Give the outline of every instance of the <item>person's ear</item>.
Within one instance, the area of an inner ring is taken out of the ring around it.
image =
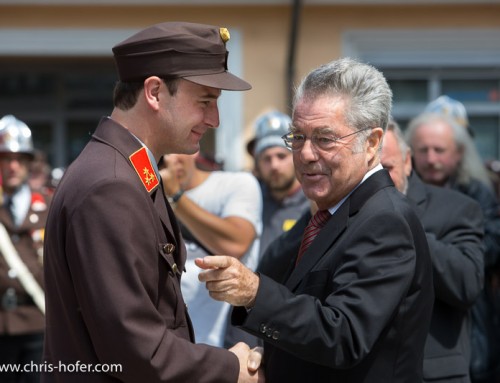
[[[150,107],[157,111],[160,109],[159,100],[160,102],[160,96],[159,98],[161,87],[163,83],[162,79],[156,76],[152,76],[144,80],[144,87],[143,91],[144,93],[145,99]]]
[[[412,150],[408,149],[404,160],[404,170],[407,177],[408,177],[411,175],[412,169],[412,158],[411,151]]]
[[[375,155],[380,149],[382,144],[382,140],[384,132],[382,128],[378,127],[377,128],[373,128],[367,140],[368,147],[367,150],[370,155],[375,156]]]

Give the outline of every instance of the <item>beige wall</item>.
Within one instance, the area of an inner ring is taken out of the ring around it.
[[[286,64],[289,39],[291,7],[279,6],[210,6],[189,7],[167,6],[133,6],[125,7],[93,6],[44,7],[0,6],[0,25],[5,28],[34,28],[95,27],[140,28],[155,23],[170,20],[180,20],[219,25],[241,30],[243,41],[244,78],[253,84],[253,90],[245,93],[244,100],[245,137],[249,138],[252,134],[250,127],[254,118],[265,109],[272,106],[286,112]],[[341,49],[341,33],[347,29],[375,28],[500,28],[500,5],[451,5],[429,6],[359,6],[307,6],[303,8],[298,44],[295,82],[299,81],[312,68],[339,56]]]

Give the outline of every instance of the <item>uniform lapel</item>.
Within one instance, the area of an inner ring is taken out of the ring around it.
[[[175,239],[176,244],[178,251],[177,250],[178,259],[175,261],[180,265],[184,266],[187,256],[183,240],[180,234],[180,228],[177,222],[177,219],[170,205],[164,195],[164,191],[163,186],[160,182],[160,186],[157,188],[152,196],[154,203],[156,209],[159,214],[161,220],[164,225],[168,231],[172,234]]]
[[[137,182],[141,184],[141,188],[150,196],[153,209],[157,212],[158,216],[162,223],[164,228],[168,233],[167,238],[175,238],[175,243],[180,259],[176,261],[183,265],[186,256],[183,242],[180,236],[174,213],[163,195],[163,189],[159,181],[151,190],[145,182],[141,169],[137,170],[130,158],[135,153],[141,150],[142,146],[140,142],[126,129],[111,119],[109,118],[103,118],[93,136],[93,138],[109,145],[119,152],[122,156],[126,158],[130,166],[130,171],[136,174]]]

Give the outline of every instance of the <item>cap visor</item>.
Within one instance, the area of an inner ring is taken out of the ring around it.
[[[221,73],[192,76],[183,77],[184,79],[200,85],[211,87],[223,90],[242,91],[251,89],[252,87],[250,84],[236,76],[228,72],[221,72]]]

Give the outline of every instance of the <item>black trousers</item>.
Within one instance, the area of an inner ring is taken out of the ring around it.
[[[0,383],[40,383],[40,370],[43,348],[43,334],[38,334],[15,335],[0,335]]]

